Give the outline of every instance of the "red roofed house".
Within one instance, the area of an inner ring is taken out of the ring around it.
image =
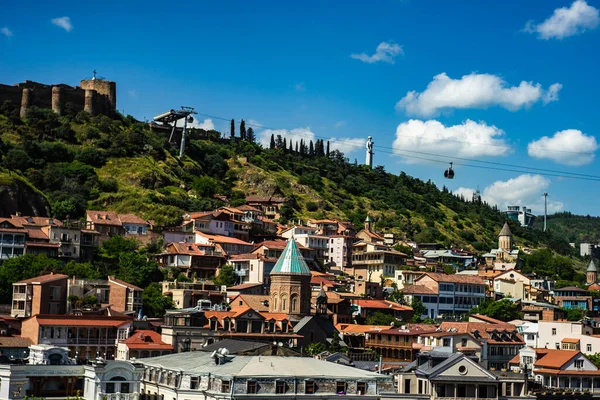
[[[365,347],[374,350],[379,356],[383,357],[383,361],[393,361],[410,362],[414,360],[418,351],[413,345],[417,343],[420,336],[429,333],[436,332],[436,325],[414,325],[410,324],[399,328],[391,327],[376,333],[367,334],[365,338]]]
[[[136,330],[130,337],[119,342],[117,346],[117,351],[116,360],[126,360],[153,357],[170,354],[173,352],[173,346],[163,342],[159,333],[151,330]]]
[[[224,255],[239,254],[244,254],[250,252],[254,248],[254,244],[232,237],[205,233],[198,231],[194,231],[195,243],[200,244],[211,244],[219,247]]]
[[[129,314],[137,315],[142,307],[142,301],[143,289],[109,275],[108,279],[109,289],[110,287],[109,301],[113,310],[119,312]]]
[[[20,223],[7,218],[0,218],[0,260],[3,260],[22,255],[25,253],[25,248],[26,232]]]
[[[600,370],[583,354],[579,351],[575,350],[564,350],[524,347],[509,363],[512,370],[520,372],[526,367],[530,375],[537,382],[546,388],[564,391],[594,392],[600,390]]]
[[[357,310],[353,313],[365,319],[376,312],[381,312],[392,315],[399,320],[406,321],[411,319],[414,313],[411,307],[385,300],[356,299],[352,301],[353,309]]]
[[[114,359],[118,341],[127,339],[134,320],[129,316],[66,315],[39,314],[23,320],[21,330],[21,337],[30,339],[33,344],[47,344],[55,346],[66,347],[70,349],[69,356],[84,359],[92,359],[98,356],[108,359]]]
[[[89,228],[100,233],[100,237],[99,238],[100,242],[104,241],[115,235],[125,236],[125,230],[116,212],[108,211],[86,210],[86,221]]]
[[[58,274],[51,273],[33,278],[19,281],[13,284],[13,293],[12,300],[11,315],[15,317],[28,317],[39,314],[61,314],[66,312],[67,287],[68,281],[68,275]]]
[[[272,219],[279,219],[280,217],[279,211],[286,201],[285,197],[269,196],[256,196],[252,195],[246,197],[246,202],[251,206],[262,210],[265,216]]]

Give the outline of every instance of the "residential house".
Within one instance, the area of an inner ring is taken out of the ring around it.
[[[227,293],[225,286],[219,286],[208,280],[194,281],[196,282],[166,281],[162,281],[162,294],[171,297],[176,309],[182,309],[198,307],[206,309],[210,308],[213,304],[221,304],[225,302]]]
[[[283,229],[279,234],[282,238],[289,239],[293,238],[298,235],[315,235],[317,232],[317,228],[299,225],[293,225],[293,226]]]
[[[490,399],[527,397],[527,380],[522,374],[498,373],[490,371],[465,354],[440,351],[418,353],[415,361],[395,375],[397,389],[400,397],[411,399],[454,399],[458,400],[471,399]]]
[[[27,238],[27,233],[19,223],[8,218],[0,218],[0,260],[4,260],[22,255],[25,253],[25,242]]]
[[[414,349],[414,344],[418,343],[418,338],[423,335],[435,332],[437,328],[433,325],[415,324],[410,324],[398,328],[394,327],[382,330],[380,332],[368,334],[365,338],[365,344],[366,348],[373,350],[377,355],[382,357],[383,361],[393,361],[410,362],[414,360],[418,350]]]
[[[151,330],[135,330],[129,338],[119,341],[117,348],[116,360],[132,360],[152,357],[156,357],[173,353],[173,346],[167,344],[162,341],[161,336],[158,332]]]
[[[189,278],[202,279],[210,279],[216,275],[218,269],[226,263],[226,258],[221,246],[213,243],[199,243],[179,243],[168,243],[162,253],[154,256],[155,259],[161,268],[176,268],[183,273]]]
[[[422,250],[420,254],[425,258],[427,263],[444,264],[452,265],[458,272],[469,267],[475,263],[476,259],[473,255],[466,252],[452,249],[442,249],[440,250]]]
[[[279,219],[281,207],[286,203],[286,199],[284,197],[272,196],[256,196],[252,195],[246,197],[246,201],[248,205],[257,208],[261,210],[267,218],[274,219]]]
[[[316,259],[324,264],[329,262],[329,238],[325,236],[318,235],[302,234],[296,234],[293,238],[300,246],[311,249],[315,251]]]
[[[238,280],[237,284],[269,284],[269,275],[277,260],[275,257],[269,257],[257,252],[247,254],[231,255],[228,260],[228,263],[232,265]]]
[[[333,267],[334,266],[342,269],[351,267],[352,261],[352,254],[355,237],[339,235],[334,235],[329,237],[328,244],[327,264]]]
[[[51,274],[44,275],[20,281],[13,283],[13,293],[12,300],[11,315],[15,317],[28,317],[39,314],[64,314],[66,311],[68,275],[58,274],[51,273]]]
[[[124,236],[126,232],[120,219],[119,218],[117,213],[110,211],[106,211],[86,210],[86,220],[89,229],[93,230],[99,233],[99,241],[100,243],[115,235]]]
[[[540,321],[537,323],[538,331],[538,347],[552,349],[574,349],[579,350],[588,355],[600,352],[600,337],[593,335],[593,327],[584,322],[570,321],[563,320],[561,321]]]
[[[398,321],[407,321],[411,319],[413,314],[413,310],[410,306],[401,305],[397,303],[385,300],[363,299],[353,299],[351,303],[354,311],[353,314],[365,319],[376,312],[380,312],[394,316]]]
[[[563,350],[525,347],[510,361],[511,369],[518,371],[526,371],[533,379],[537,383],[542,386],[543,390],[559,390],[563,392],[596,393],[600,393],[600,370],[579,350]],[[573,393],[566,393],[567,396]]]
[[[571,286],[554,290],[554,297],[555,301],[559,306],[567,309],[571,309],[592,310],[592,297],[588,290],[583,289]]]
[[[137,315],[143,307],[142,296],[145,290],[122,280],[118,279],[113,276],[108,276],[108,282],[110,290],[109,301],[113,310],[121,313]]]
[[[254,244],[232,237],[214,234],[210,234],[198,231],[195,231],[195,244],[205,244],[203,245],[211,244],[219,247],[224,255],[241,254],[249,253],[254,248]]]
[[[373,221],[371,217],[367,216],[365,220],[364,228],[356,234],[356,238],[365,242],[372,243],[380,245],[386,245],[384,236],[378,233],[373,230]]]
[[[352,261],[352,265],[345,268],[345,272],[351,275],[356,279],[371,282],[381,282],[385,279],[390,279],[390,283],[397,272],[406,262],[407,255],[403,253],[390,249],[388,246],[365,242],[359,242],[353,246]]]

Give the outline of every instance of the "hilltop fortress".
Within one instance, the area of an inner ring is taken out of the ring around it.
[[[48,85],[27,80],[11,86],[0,84],[0,104],[8,100],[20,105],[20,118],[25,118],[28,108],[35,107],[51,109],[59,115],[63,114],[67,108],[78,112],[83,110],[93,115],[102,114],[112,117],[116,111],[116,82],[98,78],[94,75],[93,79],[81,80],[80,86],[71,86],[64,84]]]

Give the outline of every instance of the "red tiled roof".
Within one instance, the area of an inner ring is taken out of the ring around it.
[[[408,306],[400,305],[396,303],[385,300],[383,300],[357,299],[359,300],[354,300],[354,303],[362,308],[379,309],[390,309],[396,311],[408,311],[413,309]]]
[[[27,283],[36,284],[41,284],[50,282],[58,280],[70,278],[69,277],[68,275],[51,273],[44,275],[16,282],[18,284],[29,284]]]
[[[326,287],[331,287],[340,286],[342,285],[338,283],[333,280],[320,276],[312,276],[311,279],[310,284],[315,286],[319,286],[322,285]]]
[[[173,350],[172,346],[162,341],[160,334],[154,331],[150,330],[136,330],[130,337],[120,342],[121,343],[126,344],[128,348],[138,350]]]
[[[16,216],[12,215],[11,218],[12,220],[19,221],[18,223],[23,226],[27,225],[46,226],[61,226],[64,224],[59,220],[47,217],[29,216]]]
[[[213,243],[232,244],[236,244],[252,246],[252,243],[246,242],[237,238],[220,235],[216,235],[204,233],[205,232],[195,231],[196,234],[206,237],[207,239]]]
[[[489,324],[505,325],[509,325],[513,328],[513,325],[503,321],[495,319],[485,315],[479,314],[473,314],[469,317],[471,318],[475,318]]]
[[[242,290],[259,286],[263,286],[262,285],[261,283],[245,283],[238,285],[229,287],[228,290],[234,291],[238,290]]]
[[[167,245],[165,254],[177,254],[197,256],[202,256],[207,255],[205,249],[208,248],[214,250],[215,246],[212,244],[199,244],[183,242],[172,242]],[[215,254],[210,254],[219,256],[221,255]]]
[[[47,234],[40,229],[27,229],[24,231],[28,233],[27,234],[28,238],[32,239],[45,240],[49,240],[49,238]]]
[[[561,343],[573,343],[575,344],[580,342],[580,339],[574,338],[565,338],[561,340]]]
[[[285,321],[289,321],[289,317],[287,314],[283,313],[276,313],[264,312],[260,312],[258,313],[262,316],[267,320]]]
[[[286,246],[287,244],[287,240],[267,240],[269,241],[264,241],[256,244],[254,250],[255,250],[263,246],[269,249],[279,249],[283,250]],[[300,249],[305,249],[307,248],[303,246],[296,241],[297,244]]]
[[[59,248],[60,246],[60,244],[59,243],[39,242],[32,242],[28,241],[24,244],[28,247],[42,247],[55,248]]]
[[[600,375],[600,370],[564,370],[544,369],[534,369],[534,373],[544,374],[561,375],[578,375],[587,376],[592,375],[597,376],[595,375]]]
[[[0,337],[0,348],[22,348],[29,347],[32,343],[30,339],[29,338],[19,337],[10,337],[2,336],[4,337]]]
[[[370,325],[348,324],[337,324],[336,329],[340,332],[344,334],[358,334],[375,333],[379,333],[383,331],[388,330],[390,327],[386,325],[382,326],[378,325]]]
[[[238,206],[237,209],[241,211],[248,211],[258,213],[263,213],[263,211],[257,208],[245,204],[245,205]]]
[[[105,225],[122,226],[122,224],[118,217],[117,213],[110,211],[105,211],[87,210],[86,214],[88,218],[92,223],[101,225]]]
[[[534,362],[534,367],[538,367],[553,368],[559,369],[562,367],[573,358],[580,353],[580,351],[574,350],[541,349],[536,349],[537,359],[535,363]]]
[[[423,285],[406,285],[401,291],[405,294],[437,294],[439,293]]]
[[[143,224],[148,224],[148,222],[141,218],[133,214],[118,214],[118,217],[121,222],[122,223]]]

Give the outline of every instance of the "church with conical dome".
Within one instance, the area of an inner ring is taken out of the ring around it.
[[[288,240],[288,242],[286,246],[270,274],[269,312],[276,313],[285,313],[291,316],[301,317],[311,314],[311,289],[310,284],[311,276],[311,272],[306,263],[295,240],[293,238]]]

